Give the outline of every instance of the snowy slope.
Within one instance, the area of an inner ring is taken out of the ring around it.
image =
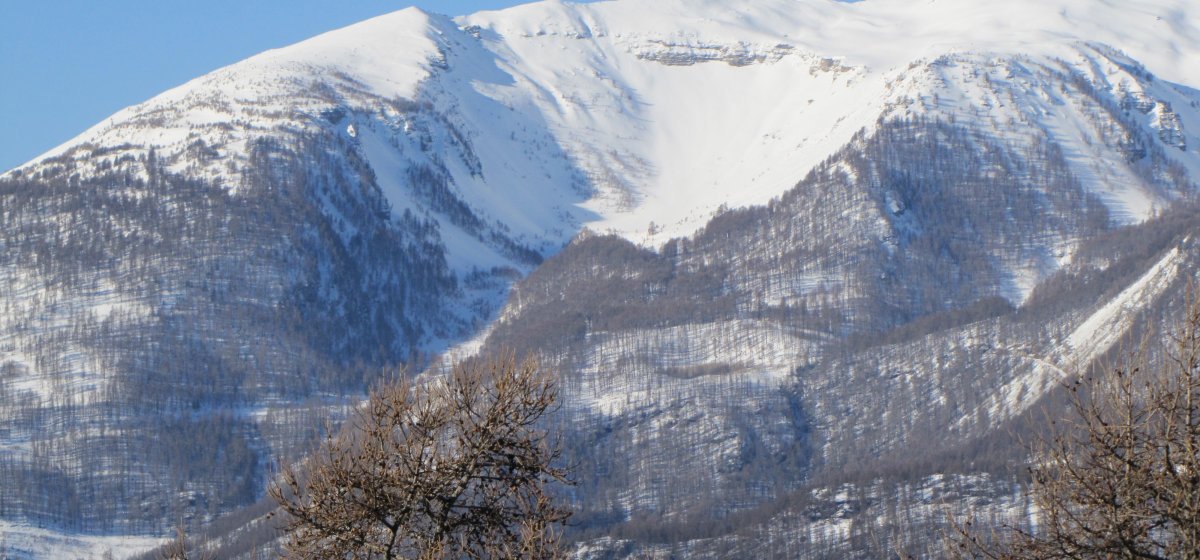
[[[557,127],[559,140],[581,163],[602,195],[589,203],[602,217],[591,227],[639,239],[653,222],[659,227],[658,240],[692,231],[722,204],[734,206],[764,202],[784,190],[858,131],[882,116],[894,116],[896,105],[939,96],[940,104],[932,109],[945,116],[976,110],[993,111],[976,73],[965,80],[938,76],[922,79],[923,67],[947,54],[974,57],[974,67],[987,67],[1015,55],[1032,58],[1033,63],[1055,68],[1062,61],[1085,72],[1095,69],[1118,86],[1120,68],[1081,42],[1112,45],[1171,80],[1194,85],[1200,83],[1195,7],[1186,2],[1141,3],[1134,13],[1119,3],[1106,3],[1098,10],[1083,2],[1025,2],[1019,3],[870,1],[851,4],[786,0],[743,5],[718,2],[605,2],[579,6],[549,2],[459,20],[492,32],[482,35],[511,67],[506,67]],[[1146,217],[1154,203],[1152,194],[1123,192],[1109,198],[1132,222]],[[1056,129],[1081,121],[1078,111],[1050,113],[1041,126]],[[1059,84],[1052,78],[1015,91],[1044,98]],[[1195,93],[1167,88],[1162,97],[1195,102]],[[1125,177],[1100,177],[1096,188],[1111,190]],[[1080,138],[1063,138],[1071,146],[1083,144]],[[1121,21],[1119,32],[1107,22]],[[1017,104],[1032,104],[1020,94]],[[1187,159],[1195,170],[1194,150]]]
[[[613,487],[615,505],[652,510],[668,501],[655,485],[682,458],[717,479],[756,460],[752,446],[763,433],[771,454],[807,454],[808,433],[797,429],[797,403],[787,395],[798,369],[828,360],[861,383],[814,375],[814,393],[860,400],[876,386],[897,397],[860,407],[892,420],[910,407],[954,417],[964,434],[979,417],[1015,415],[1058,374],[1059,356],[1006,347],[998,364],[1020,370],[994,386],[976,387],[966,375],[942,388],[943,355],[964,350],[950,363],[962,371],[1005,339],[976,326],[911,344],[896,344],[839,362],[821,353],[861,325],[894,326],[876,317],[852,317],[893,272],[912,256],[899,239],[955,229],[933,219],[920,223],[888,177],[870,176],[871,167],[830,159],[846,146],[861,148],[889,122],[912,119],[952,123],[985,162],[1008,158],[1003,166],[973,170],[965,177],[1006,179],[1023,187],[1045,223],[1017,222],[1005,205],[976,214],[1024,231],[1018,237],[990,236],[978,252],[976,283],[932,303],[903,293],[882,302],[908,318],[997,294],[1019,305],[1054,271],[1069,264],[1084,235],[1083,212],[1057,207],[1047,185],[1075,185],[1102,202],[1113,224],[1140,223],[1193,191],[1200,174],[1200,10],[1195,1],[984,0],[763,0],[754,2],[613,0],[581,5],[552,1],[453,18],[407,9],[253,57],[126,109],[6,176],[64,179],[123,171],[150,181],[150,161],[183,177],[212,181],[236,200],[251,200],[253,178],[265,169],[306,170],[342,190],[313,187],[314,198],[344,254],[360,243],[366,222],[347,213],[380,199],[382,219],[420,231],[429,261],[403,261],[417,268],[444,260],[450,278],[447,300],[425,301],[445,319],[412,344],[433,353],[467,337],[502,305],[510,282],[535,269],[586,227],[652,247],[697,231],[724,208],[765,204],[811,176],[823,185],[794,196],[779,228],[796,237],[766,234],[730,258],[717,252],[679,261],[698,270],[714,261],[732,269],[724,290],[746,290],[737,313],[704,321],[590,333],[569,390],[579,408],[605,420],[644,423],[648,432],[618,431],[609,449],[631,454],[680,424],[698,437],[683,456],[645,455],[627,460],[629,487]],[[120,362],[71,347],[61,366],[71,381],[53,385],[35,357],[18,352],[71,327],[73,314],[148,318],[184,295],[98,286],[45,289],[48,279],[16,269],[0,272],[14,288],[6,298],[0,361],[16,372],[6,386],[33,403],[67,386],[87,400],[104,393]],[[1129,327],[1116,311],[1150,301],[1184,267],[1171,257],[1116,299],[1071,325],[1075,356],[1083,362],[1110,347]],[[922,434],[920,420],[898,432],[822,403],[810,404],[824,433],[820,451],[831,464],[867,432],[885,449]],[[812,314],[850,315],[845,327],[778,325],[766,310],[802,305]],[[237,262],[261,264],[263,254],[291,254],[252,246],[210,269],[222,281]],[[1043,154],[1061,154],[1071,180],[1034,182]],[[313,281],[314,290],[352,311],[381,307],[377,298],[341,301],[336,285]],[[16,437],[0,442],[17,459],[34,446]],[[270,286],[281,290],[299,275],[281,265]],[[155,221],[113,226],[155,237]],[[338,273],[324,260],[314,267],[321,281]],[[272,292],[253,301],[271,309],[281,297]],[[205,332],[219,341],[236,340],[240,332]],[[366,277],[412,273],[383,266]],[[754,270],[750,263],[782,263],[788,269]],[[954,395],[979,401],[961,411]],[[125,184],[124,199],[147,196]],[[51,314],[23,304],[44,300]],[[262,420],[253,402],[247,423]],[[750,476],[729,487],[757,486]]]
[[[393,180],[413,158],[405,142],[417,136],[396,99],[429,104],[453,139],[465,142],[462,166],[446,158],[455,191],[468,205],[548,250],[562,243],[583,225],[652,244],[695,230],[720,207],[762,203],[781,193],[860,130],[883,118],[926,112],[945,118],[978,117],[983,130],[1018,143],[1028,141],[1030,122],[1078,161],[1077,175],[1110,203],[1117,217],[1126,223],[1143,220],[1169,196],[1134,179],[1121,164],[1096,169],[1093,160],[1111,155],[1077,96],[1063,91],[1062,79],[1076,73],[1113,96],[1144,92],[1151,103],[1145,127],[1177,124],[1185,151],[1169,154],[1194,174],[1200,167],[1200,117],[1186,108],[1199,102],[1200,34],[1196,4],[1183,0],[1128,3],[1073,0],[1008,2],[771,0],[744,4],[699,0],[652,2],[617,0],[580,5],[550,1],[450,20],[411,9],[367,21],[227,67],[118,114],[46,155],[62,154],[79,145],[151,145],[166,153],[183,153],[199,139],[224,157],[193,172],[237,186],[235,163],[246,140],[261,135],[321,129],[321,113],[337,108],[351,108],[376,137],[364,139],[364,149],[383,184]],[[451,243],[452,260],[498,261],[474,243]],[[388,189],[397,208],[412,206],[399,189]],[[1167,82],[1135,76],[1138,63]],[[999,69],[1004,82],[980,79],[990,69]],[[178,169],[197,165],[193,157],[175,160]],[[1014,75],[1014,66],[1029,67],[1025,75]]]
[[[22,526],[0,520],[0,553],[5,554],[5,558],[125,558],[135,556],[164,543],[165,539],[149,537],[106,536],[80,536],[67,533],[59,533],[48,529]]]

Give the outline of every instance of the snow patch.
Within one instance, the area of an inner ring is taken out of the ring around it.
[[[102,536],[84,535],[58,531],[0,520],[0,551],[5,559],[72,558],[99,558],[109,553],[115,559],[129,558],[148,551],[165,543],[169,539],[146,536]]]
[[[1127,331],[1139,309],[1143,308],[1176,278],[1184,261],[1184,256],[1179,248],[1174,248],[1139,279],[1090,316],[1072,332],[1067,341],[1071,351],[1069,361],[1079,367],[1085,366],[1110,349]]]

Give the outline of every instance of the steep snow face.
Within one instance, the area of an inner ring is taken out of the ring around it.
[[[1153,299],[1161,295],[1175,278],[1186,261],[1179,248],[1173,249],[1133,284],[1092,314],[1073,331],[1067,340],[1071,353],[1067,360],[1078,369],[1090,363],[1112,348],[1131,327],[1132,320],[1138,309],[1147,308]]]
[[[787,189],[861,130],[884,118],[924,114],[976,121],[981,131],[1020,146],[1042,141],[1059,144],[1088,188],[1104,199],[1119,222],[1140,222],[1172,196],[1171,189],[1139,177],[1128,153],[1138,131],[1147,131],[1154,146],[1168,147],[1159,175],[1173,162],[1194,177],[1200,169],[1200,93],[1200,65],[1199,9],[1188,0],[1153,0],[1136,4],[1074,0],[1004,2],[877,0],[849,3],[826,0],[769,0],[742,5],[711,0],[609,1],[579,5],[552,0],[450,20],[411,9],[373,19],[224,68],[116,115],[49,154],[63,154],[81,146],[155,148],[177,170],[226,183],[235,190],[246,144],[258,136],[337,133],[353,137],[363,127],[362,151],[395,208],[431,212],[447,238],[449,258],[461,272],[479,265],[513,264],[487,232],[467,228],[405,188],[414,169],[428,168],[476,218],[524,245],[551,252],[584,225],[652,245],[696,230],[720,207],[763,203]],[[1106,99],[1139,115],[1128,127],[1103,114]],[[125,153],[76,149],[78,156],[111,163]]]
[[[1200,39],[1196,5],[1186,0],[1149,0],[1135,5],[1109,0],[1017,0],[1003,4],[978,0],[872,0],[861,2],[841,2],[830,0],[764,0],[743,4],[711,0],[667,0],[651,3],[630,0],[613,0],[579,5],[552,0],[496,12],[486,12],[462,19],[475,24],[492,24],[509,35],[550,35],[558,33],[580,36],[620,35],[633,40],[671,35],[693,41],[676,43],[681,47],[699,47],[699,41],[731,40],[731,49],[747,52],[755,44],[772,44],[784,37],[798,49],[843,57],[847,64],[881,70],[905,65],[913,60],[963,50],[1015,53],[1044,52],[1075,41],[1095,41],[1114,45],[1153,67],[1168,80],[1194,84],[1200,77]]]
[[[128,144],[151,147],[168,152],[179,152],[200,138],[210,144],[219,129],[228,132],[227,144],[212,146],[217,156],[244,150],[244,143],[256,131],[261,133],[275,122],[292,120],[309,110],[330,104],[330,86],[324,83],[371,84],[382,94],[409,98],[415,93],[415,86],[428,75],[427,61],[438,52],[422,28],[428,24],[424,15],[412,10],[406,10],[313,38],[284,49],[272,50],[190,81],[145,102],[120,111],[75,138],[37,158],[32,164],[88,144],[111,148]]]
[[[429,76],[429,65],[439,56],[429,16],[413,7],[314,37],[282,49],[271,50],[193,80],[138,105],[124,109],[75,138],[37,158],[34,162],[60,154],[85,143],[111,147],[128,143],[178,151],[178,144],[212,134],[208,127],[242,129],[244,134],[277,122],[297,120],[305,114],[335,103],[346,90],[356,90],[378,97],[408,99],[415,97],[418,84]],[[257,127],[240,119],[255,118]],[[233,141],[229,148],[236,151],[241,147]],[[246,134],[229,140],[246,140]]]
[[[167,170],[222,185],[236,195],[246,180],[254,147],[264,140],[290,147],[312,138],[349,147],[334,175],[359,176],[359,162],[368,164],[372,185],[385,195],[396,218],[411,215],[434,222],[452,268],[462,277],[495,267],[526,269],[543,253],[558,249],[590,215],[578,206],[586,187],[535,113],[516,110],[480,93],[512,79],[498,69],[493,55],[447,18],[408,9],[331,32],[289,47],[267,52],[197,79],[123,111],[16,171],[33,176],[55,166],[55,157],[67,157],[81,176],[118,168],[145,179],[145,171],[133,164],[151,151]],[[354,237],[352,226],[342,235],[347,242]]]
[[[1143,5],[1133,12],[1109,2],[1094,10],[1080,2],[876,2],[846,3],[786,0],[759,2],[747,7],[700,0],[653,3],[604,2],[579,6],[553,2],[462,18],[461,23],[488,31],[481,35],[517,78],[513,90],[537,92],[532,98],[599,194],[587,204],[601,216],[591,227],[651,244],[691,232],[720,207],[763,203],[789,187],[862,128],[870,128],[881,117],[907,116],[918,110],[939,117],[980,121],[981,132],[1023,144],[1048,138],[1063,145],[1077,163],[1077,174],[1106,201],[1120,222],[1142,221],[1162,203],[1164,194],[1135,179],[1114,150],[1093,147],[1109,123],[1098,121],[1088,100],[1062,88],[1078,74],[1111,98],[1132,82],[1135,90],[1151,89],[1152,106],[1195,106],[1195,92],[1168,85],[1149,85],[1129,71],[1138,66],[1111,48],[1090,46],[1095,42],[1126,50],[1172,80],[1196,85],[1200,75],[1179,65],[1195,60],[1200,47],[1192,33],[1195,8],[1178,1]],[[1197,169],[1196,150],[1174,157]],[[964,69],[954,76],[945,68],[950,56]],[[1096,158],[1116,160],[1105,169],[1094,169]],[[1013,81],[1012,69],[1033,65]],[[1180,137],[1193,137],[1185,123]]]

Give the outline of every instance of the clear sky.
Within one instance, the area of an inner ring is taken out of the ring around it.
[[[521,4],[524,0],[0,0],[0,170],[8,170],[66,141],[115,112],[200,75],[268,49],[287,45],[320,33],[413,5],[438,13],[457,15]]]

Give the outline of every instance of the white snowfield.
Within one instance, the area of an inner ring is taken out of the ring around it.
[[[61,559],[122,558],[130,558],[165,543],[167,539],[139,536],[85,536],[58,532],[48,529],[12,523],[0,519],[0,557],[5,558]]]
[[[1111,95],[1145,95],[1151,102],[1146,127],[1176,126],[1187,149],[1167,152],[1196,177],[1200,167],[1197,111],[1171,111],[1200,101],[1200,39],[1200,5],[1190,0],[1111,1],[1081,0],[869,0],[851,3],[822,0],[717,1],[713,0],[614,0],[585,4],[549,1],[451,19],[408,8],[260,55],[202,77],[115,115],[24,167],[83,145],[153,147],[178,170],[221,181],[236,190],[248,142],[262,136],[330,127],[321,112],[342,107],[355,112],[338,130],[361,146],[397,210],[415,206],[402,184],[407,166],[424,161],[420,136],[439,138],[428,126],[447,128],[462,161],[445,158],[455,192],[482,216],[511,228],[515,237],[552,251],[584,226],[652,245],[696,230],[718,209],[766,202],[794,185],[804,174],[878,119],[924,113],[939,117],[969,117],[995,137],[1018,145],[1039,134],[1061,143],[1078,176],[1125,222],[1141,221],[1162,205],[1164,195],[1133,180],[1123,165],[1095,163],[1115,156],[1088,122],[1094,110],[1061,87],[1061,76],[1074,71]],[[450,259],[461,267],[477,257],[495,265],[493,251],[474,242],[450,239]],[[395,104],[398,99],[427,103],[446,121],[424,126]],[[221,156],[205,163],[180,156],[199,139]],[[1138,62],[1160,79],[1144,79],[1135,72]],[[453,239],[455,226],[443,220],[443,234]]]

